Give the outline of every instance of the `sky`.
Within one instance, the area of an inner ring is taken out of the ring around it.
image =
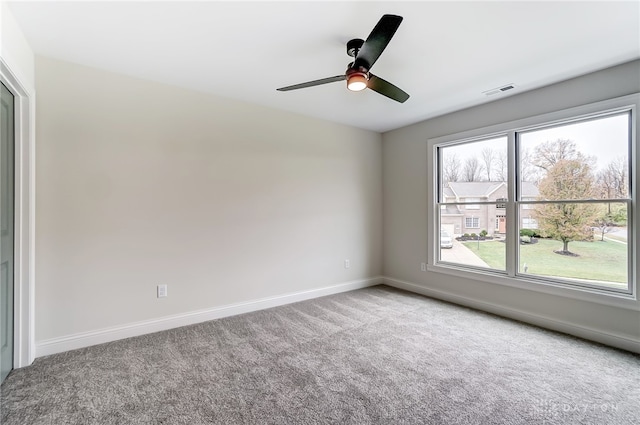
[[[569,139],[575,142],[578,150],[586,155],[596,157],[596,169],[604,168],[613,160],[622,156],[628,159],[628,152],[629,146],[628,137],[629,116],[626,114],[618,115],[563,126],[523,133],[521,137],[522,147],[526,147],[533,151],[536,146],[548,140]]]
[[[595,166],[597,170],[604,168],[615,158],[623,157],[628,160],[629,115],[626,113],[583,121],[567,125],[534,130],[520,133],[521,147],[533,152],[537,146],[547,141],[554,141],[558,139],[569,139],[575,142],[578,151],[588,156],[593,156],[597,158]],[[463,165],[466,158],[474,156],[481,160],[481,151],[487,146],[492,147],[496,150],[506,150],[507,144],[506,136],[489,140],[444,148],[444,156],[456,154]]]

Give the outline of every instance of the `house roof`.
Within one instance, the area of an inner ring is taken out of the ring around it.
[[[537,186],[534,183],[530,182],[522,182],[521,185],[521,196],[524,197],[538,197],[539,193]]]
[[[487,197],[501,186],[507,184],[503,182],[484,182],[449,182],[449,186],[455,195],[459,198],[475,197],[480,198]]]
[[[446,197],[455,197],[455,193],[450,189],[452,188],[448,187],[449,186],[443,188],[443,195]]]
[[[444,197],[469,198],[486,198],[502,186],[506,185],[506,182],[494,182],[481,181],[477,182],[449,182],[443,191]],[[522,182],[521,187],[521,197],[537,197],[539,193],[535,184],[531,182]]]

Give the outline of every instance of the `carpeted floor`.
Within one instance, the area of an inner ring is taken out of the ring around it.
[[[364,289],[40,358],[30,367],[13,371],[3,384],[0,423],[7,425],[68,424],[506,424],[640,424],[640,356],[383,286]]]

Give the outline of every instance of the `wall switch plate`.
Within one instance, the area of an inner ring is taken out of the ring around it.
[[[421,265],[421,271],[426,272],[426,263],[422,262]]]
[[[157,296],[158,298],[167,297],[168,295],[167,289],[167,285],[165,284],[161,285],[158,285],[157,288]]]
[[[349,259],[345,259],[344,264],[345,269],[349,269],[350,267],[350,261]]]

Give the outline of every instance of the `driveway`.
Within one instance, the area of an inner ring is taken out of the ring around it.
[[[614,227],[609,233],[605,234],[605,239],[607,239],[607,236],[611,236],[625,242],[627,241],[627,227]]]
[[[441,249],[441,260],[448,262],[481,267],[490,268],[490,266],[481,259],[472,251],[455,239],[453,241],[453,247],[450,249]]]

